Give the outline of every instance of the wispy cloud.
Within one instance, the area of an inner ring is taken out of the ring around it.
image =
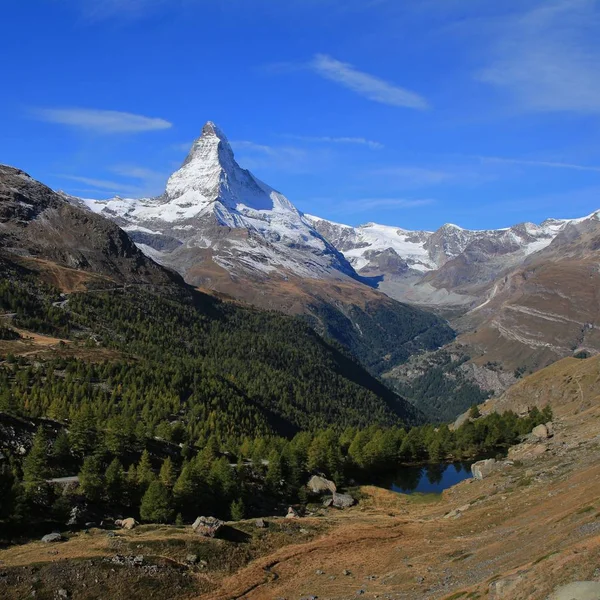
[[[373,75],[359,70],[349,63],[344,63],[326,54],[317,54],[308,65],[311,70],[322,77],[339,84],[370,100],[384,104],[421,110],[427,109],[429,105],[426,99],[414,92]]]
[[[382,143],[362,137],[341,137],[319,136],[308,136],[287,134],[283,137],[300,141],[309,142],[331,144],[338,144],[361,145],[366,146],[372,149],[380,149],[384,147]]]
[[[533,160],[519,159],[498,157],[482,156],[476,157],[483,163],[509,164],[525,166],[560,169],[565,169],[581,171],[596,172],[600,172],[600,166],[593,166],[570,163],[549,161]]]
[[[584,113],[600,113],[600,45],[597,33],[600,26],[600,16],[596,0],[547,0],[525,13],[519,13],[501,21],[493,36],[492,55],[488,64],[476,74],[478,79],[510,92],[522,109],[542,112],[565,111]]]
[[[168,129],[172,126],[170,122],[160,118],[153,118],[125,112],[95,109],[73,108],[36,108],[31,110],[31,115],[35,118],[42,121],[59,124],[90,131],[100,134],[136,133]]]
[[[261,67],[261,71],[272,74],[288,73],[308,70],[323,78],[334,82],[372,101],[392,106],[423,110],[429,109],[430,105],[426,99],[417,93],[373,75],[359,70],[354,65],[340,61],[326,54],[317,54],[308,62],[301,63],[281,62],[268,64]]]
[[[58,178],[81,183],[93,188],[92,193],[100,193],[108,195],[124,195],[137,197],[153,196],[163,192],[167,174],[142,167],[131,165],[116,165],[106,168],[107,171],[123,177],[126,181],[120,181],[109,179],[66,174],[57,175]]]
[[[60,174],[55,176],[62,179],[81,183],[96,189],[97,192],[101,191],[108,194],[129,194],[133,195],[138,194],[140,187],[113,180],[103,179],[65,174]]]
[[[358,214],[371,211],[375,209],[382,210],[392,210],[417,208],[433,204],[435,200],[429,198],[417,199],[395,198],[365,198],[341,202],[336,202],[334,206],[329,210],[330,213],[343,215]]]

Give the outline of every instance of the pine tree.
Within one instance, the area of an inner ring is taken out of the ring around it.
[[[48,457],[48,441],[44,429],[39,427],[34,437],[32,448],[23,461],[23,481],[27,491],[33,491],[45,482],[49,476]]]
[[[84,460],[82,468],[79,474],[79,483],[81,491],[89,501],[95,503],[101,500],[104,490],[104,481],[101,462],[97,456],[89,456]]]
[[[167,457],[163,462],[160,470],[159,477],[160,481],[170,490],[172,489],[175,483],[176,479],[176,475],[174,467],[171,458]]]
[[[136,470],[137,474],[137,483],[144,491],[156,478],[154,471],[153,471],[149,452],[145,449],[142,454]]]
[[[167,523],[173,519],[173,511],[171,495],[165,485],[159,480],[153,480],[150,484],[142,499],[140,510],[140,515],[143,520],[148,522]]]
[[[105,473],[105,489],[108,502],[112,504],[122,504],[124,493],[126,486],[126,476],[121,462],[116,457],[108,467]]]
[[[233,521],[238,521],[243,519],[245,515],[245,508],[244,503],[242,497],[237,499],[233,500],[230,506],[230,516]]]

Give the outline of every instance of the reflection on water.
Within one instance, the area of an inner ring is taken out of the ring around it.
[[[464,480],[472,477],[470,466],[471,462],[465,463],[456,462],[458,463],[441,463],[428,465],[424,467],[418,466],[405,466],[389,478],[387,487],[393,491],[401,493],[438,493]]]

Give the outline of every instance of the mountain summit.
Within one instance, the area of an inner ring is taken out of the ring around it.
[[[201,136],[196,140],[181,167],[168,180],[165,192],[157,198],[131,199],[115,198],[103,201],[83,200],[90,210],[116,220],[152,258],[181,272],[192,284],[201,285],[206,283],[204,276],[195,267],[210,260],[233,276],[298,276],[316,278],[341,278],[356,277],[354,270],[340,252],[322,237],[286,197],[255,177],[236,162],[233,151],[225,135],[214,123],[209,121],[203,127]]]

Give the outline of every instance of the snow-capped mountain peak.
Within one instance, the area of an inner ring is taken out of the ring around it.
[[[157,198],[133,199],[115,198],[103,201],[87,200],[82,201],[91,209],[117,221],[134,239],[143,251],[159,262],[172,266],[185,275],[189,267],[193,268],[198,249],[210,249],[213,261],[229,272],[239,272],[295,274],[305,277],[355,277],[356,273],[340,252],[324,239],[285,196],[261,181],[238,164],[226,136],[212,121],[205,124],[182,165],[168,180],[165,192]]]

